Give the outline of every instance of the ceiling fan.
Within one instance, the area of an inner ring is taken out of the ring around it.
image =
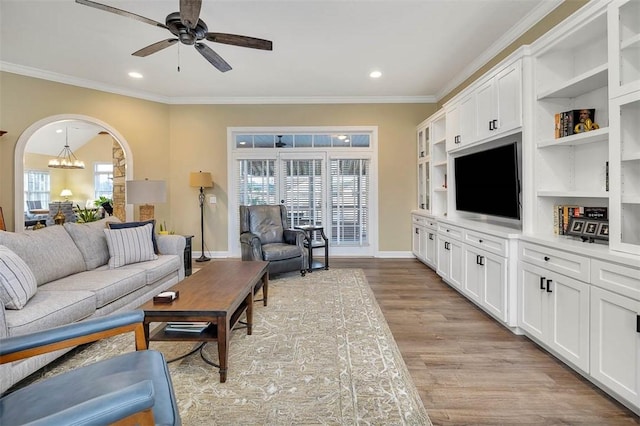
[[[133,53],[132,56],[145,57],[173,45],[179,41],[186,45],[193,45],[203,57],[221,72],[225,72],[233,69],[224,59],[208,46],[201,42],[201,40],[263,50],[272,50],[272,41],[246,36],[225,33],[209,32],[206,24],[199,18],[202,0],[180,0],[180,11],[171,13],[166,17],[165,24],[156,21],[130,12],[89,0],[76,0],[77,3],[137,20],[155,26],[167,29],[177,38],[171,38],[154,43]]]

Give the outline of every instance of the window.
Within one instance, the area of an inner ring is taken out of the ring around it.
[[[286,129],[268,128],[232,128],[229,134],[229,180],[236,183],[229,188],[230,224],[229,245],[234,253],[240,252],[237,233],[237,205],[274,204],[283,203],[287,208],[289,227],[309,224],[322,225],[332,247],[331,252],[335,255],[372,255],[377,249],[377,207],[376,150],[377,132],[375,128],[357,127],[299,127]]]
[[[103,196],[107,198],[112,198],[113,192],[113,163],[95,163],[94,168],[94,194],[95,200]]]
[[[48,171],[29,170],[24,172],[24,201],[25,199],[24,211],[30,211],[29,204],[30,201],[33,206],[38,204],[33,202],[39,202],[41,208],[48,208],[50,200],[50,175]]]

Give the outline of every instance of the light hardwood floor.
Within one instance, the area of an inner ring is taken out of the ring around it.
[[[415,259],[374,259],[330,258],[330,268],[362,268],[390,327],[429,415],[435,425],[499,424],[504,425],[529,424],[600,425],[640,424],[640,418],[525,337],[514,335],[446,284],[430,269]]]

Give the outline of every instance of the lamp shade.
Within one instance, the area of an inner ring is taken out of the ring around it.
[[[126,193],[128,204],[143,204],[166,203],[166,181],[152,180],[144,179],[146,180],[138,180],[126,181]]]
[[[73,195],[70,189],[63,189],[60,194],[60,196],[65,197],[69,197]]]
[[[203,172],[194,172],[190,173],[190,186],[193,187],[198,187],[198,188],[202,187],[204,188],[213,187],[213,183],[211,173],[207,172]]]

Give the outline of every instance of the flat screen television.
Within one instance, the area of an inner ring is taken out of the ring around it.
[[[520,220],[520,189],[517,142],[454,158],[455,178],[455,189],[456,209],[460,211]]]

